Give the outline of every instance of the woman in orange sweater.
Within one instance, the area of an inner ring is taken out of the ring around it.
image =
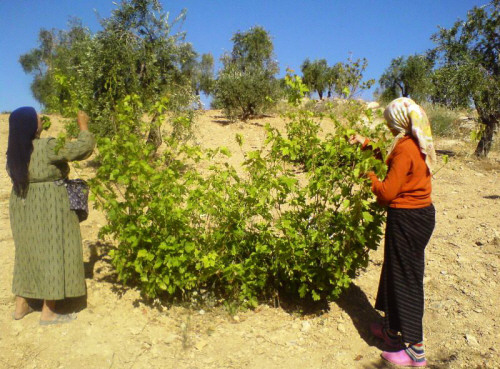
[[[385,313],[384,324],[375,323],[371,325],[371,332],[397,351],[384,351],[381,357],[397,365],[408,366],[425,366],[426,362],[423,344],[423,333],[422,322],[424,307],[424,297],[423,282],[425,262],[424,251],[431,237],[435,224],[435,210],[431,200],[431,170],[436,159],[429,122],[424,110],[412,100],[407,98],[398,98],[390,103],[383,114],[395,139],[387,154],[388,171],[384,180],[380,181],[374,173],[367,173],[372,183],[372,190],[380,204],[388,207],[385,237],[384,259],[375,307]],[[361,143],[365,149],[369,146],[369,140],[359,135],[351,137],[351,143]]]

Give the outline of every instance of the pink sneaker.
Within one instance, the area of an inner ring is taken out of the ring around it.
[[[427,361],[424,359],[420,361],[413,360],[407,353],[404,349],[396,352],[388,352],[384,351],[381,355],[384,359],[396,365],[400,366],[419,367],[423,367],[427,365]]]
[[[370,329],[373,335],[378,338],[383,340],[387,346],[394,348],[401,348],[403,347],[400,339],[394,339],[389,337],[386,332],[383,328],[383,325],[379,323],[373,323],[370,325]]]

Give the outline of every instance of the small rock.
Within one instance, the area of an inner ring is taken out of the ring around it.
[[[205,313],[205,312],[202,308],[199,312],[200,315],[204,315]]]
[[[202,349],[209,344],[206,341],[202,340],[201,340],[195,344],[195,348],[198,350],[202,350]]]
[[[431,303],[430,307],[435,310],[440,310],[442,308],[443,304],[440,302],[433,302],[435,303]]]
[[[467,334],[466,333],[465,337],[468,344],[472,346],[479,346],[479,344],[477,340],[473,335]]]
[[[341,323],[340,322],[337,326],[337,330],[342,333],[345,333],[345,326]]]
[[[482,313],[483,312],[482,309],[478,308],[473,309],[473,311],[477,313]]]
[[[234,315],[232,318],[234,321],[239,322],[240,320],[240,319],[238,315]]]
[[[465,264],[470,262],[470,260],[465,257],[461,255],[457,258],[457,262],[461,264]]]
[[[311,328],[311,324],[307,321],[303,321],[302,324],[301,331],[305,333],[306,332],[308,332]]]
[[[443,270],[444,271],[441,271],[442,276],[443,275],[446,275],[447,273],[447,272]]]
[[[170,335],[165,336],[163,340],[161,341],[166,344],[170,344],[176,341],[178,337],[178,336],[174,334],[170,334]]]
[[[457,219],[465,219],[465,215],[463,214],[457,214]]]

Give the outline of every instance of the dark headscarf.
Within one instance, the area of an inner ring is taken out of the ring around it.
[[[38,120],[36,110],[31,107],[21,107],[11,113],[9,119],[9,132],[7,154],[7,170],[13,182],[14,191],[21,197],[25,197],[27,192],[29,181],[29,175],[28,170],[33,146],[32,142],[36,135],[38,127]]]

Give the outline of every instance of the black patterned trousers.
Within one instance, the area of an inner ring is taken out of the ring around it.
[[[423,341],[423,331],[422,324],[424,309],[424,292],[423,283],[425,264],[425,257],[424,252],[435,226],[435,207],[431,205],[427,207],[415,209],[389,208],[387,218],[385,237],[384,259],[378,291],[375,308],[384,312],[390,329],[401,332],[403,341],[407,343],[417,343]]]

